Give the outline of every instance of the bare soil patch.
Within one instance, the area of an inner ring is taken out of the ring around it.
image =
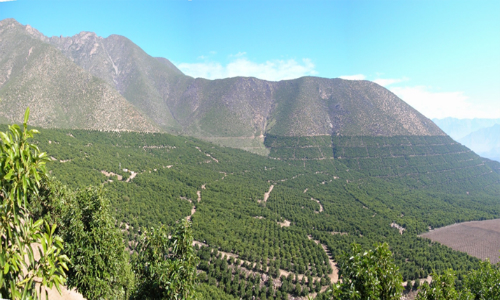
[[[289,227],[291,224],[291,222],[287,220],[282,221],[284,222],[278,222],[278,224],[282,227]]]
[[[137,173],[133,171],[129,171],[131,172],[131,176],[128,178],[127,178],[126,182],[129,182],[137,176]]]
[[[390,226],[393,228],[397,228],[398,229],[400,234],[402,235],[404,233],[402,232],[406,230],[406,229],[398,224],[394,222],[392,222]],[[373,217],[376,215],[371,216]]]
[[[48,290],[48,299],[53,300],[85,300],[85,298],[79,293],[74,289],[72,290],[68,290],[65,286],[61,286],[61,295],[54,286],[52,289]],[[45,289],[42,289],[42,299],[45,299]]]
[[[348,233],[346,232],[334,232],[336,231],[332,232],[332,235],[338,235],[336,234],[343,235],[348,235]]]
[[[191,221],[191,219],[194,214],[195,212],[196,214],[196,208],[193,204],[192,210],[191,208],[191,212],[190,214],[187,218],[188,221]]]
[[[103,170],[101,170],[101,173],[108,177],[113,176],[117,176],[117,179],[121,181],[123,177],[120,175],[116,174],[112,172],[108,172]]]
[[[268,193],[267,191],[264,195],[263,201],[266,202],[268,199],[270,194],[274,187],[274,185],[271,185],[268,191]]]
[[[476,221],[459,223],[436,229],[420,235],[422,237],[427,238],[445,245],[459,251],[465,252],[472,256],[485,260],[487,258],[493,263],[499,262],[500,238],[500,219],[496,219],[494,220]]]

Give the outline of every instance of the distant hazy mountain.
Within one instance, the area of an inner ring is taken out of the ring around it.
[[[28,25],[24,26],[12,19],[0,21],[0,122],[11,122],[18,119],[28,104],[37,115],[31,119],[34,125],[57,127],[141,130],[160,130],[202,138],[222,144],[254,151],[265,150],[263,140],[265,135],[291,136],[341,135],[346,136],[445,135],[436,125],[385,88],[368,81],[354,81],[308,77],[277,82],[240,77],[217,80],[196,79],[185,75],[166,59],[151,57],[124,36],[112,35],[104,39],[90,32],[82,32],[72,37],[47,37]]]
[[[490,127],[480,129],[469,134],[463,138],[458,141],[463,144],[475,152],[484,157],[495,160],[500,161],[500,124],[496,124]]]
[[[446,118],[442,119],[431,119],[437,125],[445,132],[455,140],[459,140],[463,138],[469,134],[480,129],[490,127],[496,124],[500,124],[500,119],[483,119],[479,118],[469,119]]]

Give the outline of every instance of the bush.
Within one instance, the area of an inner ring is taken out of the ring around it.
[[[352,253],[344,253],[339,265],[339,272],[342,283],[338,283],[333,286],[332,293],[335,299],[384,299],[399,300],[402,295],[402,276],[399,272],[398,268],[394,263],[388,244],[384,243],[376,246],[375,250],[362,251],[360,244],[352,244]]]

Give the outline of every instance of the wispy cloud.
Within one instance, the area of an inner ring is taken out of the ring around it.
[[[176,66],[186,74],[193,77],[198,77],[210,79],[217,79],[240,76],[251,77],[255,77],[266,80],[275,81],[298,78],[299,77],[317,74],[314,63],[309,59],[304,59],[297,61],[293,59],[285,60],[269,60],[263,63],[257,63],[246,58],[244,52],[240,52],[230,57],[234,59],[227,64],[223,65],[217,62],[193,63],[181,63]]]
[[[11,2],[16,1],[18,0],[0,0],[0,2]]]
[[[409,80],[410,79],[406,77],[400,78],[380,78],[380,76],[384,73],[376,73],[377,78],[372,80],[374,82],[380,85],[385,87],[396,83],[404,82]],[[361,74],[358,74],[354,75],[345,75],[339,76],[339,78],[347,80],[369,80],[367,75]]]
[[[243,57],[248,53],[244,52],[239,52],[235,54],[230,54],[229,57]]]
[[[469,97],[462,91],[442,91],[436,90],[428,86],[414,86],[408,85],[410,80],[408,77],[396,78],[380,78],[384,73],[376,73],[374,77],[361,74],[340,76],[339,78],[350,80],[370,80],[382,86],[386,87],[404,101],[429,118],[443,118],[447,117],[464,118],[494,118],[500,116],[500,107],[492,109],[491,106],[481,105]]]
[[[339,76],[339,78],[347,80],[365,80],[366,78],[366,76],[362,74],[357,74],[355,75],[345,75]]]
[[[409,80],[409,78],[405,77],[401,78],[378,78],[372,81],[380,85],[385,87],[396,83],[404,82]]]
[[[483,118],[490,118],[499,114],[500,109],[494,109],[481,107],[461,91],[446,92],[434,91],[430,88],[425,86],[408,86],[404,87],[394,87],[389,89],[407,103],[429,118],[443,118],[447,117],[464,118],[472,118],[476,117]]]

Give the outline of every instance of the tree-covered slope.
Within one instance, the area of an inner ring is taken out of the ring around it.
[[[53,161],[48,166],[54,176],[72,186],[103,183],[114,208],[114,213],[126,237],[131,240],[131,249],[139,229],[161,223],[172,224],[187,216],[191,218],[200,258],[201,280],[222,292],[245,298],[262,294],[299,295],[319,289],[335,278],[329,256],[334,260],[354,242],[370,248],[376,242],[388,242],[405,279],[427,276],[433,270],[443,270],[450,267],[460,271],[476,267],[476,259],[416,236],[427,229],[462,221],[495,218],[500,215],[500,206],[492,188],[470,189],[468,195],[462,186],[469,181],[443,181],[440,185],[422,185],[409,174],[402,174],[392,180],[384,176],[369,176],[366,170],[354,166],[350,159],[370,156],[359,154],[360,143],[387,145],[389,152],[403,151],[402,144],[423,145],[435,154],[441,151],[454,149],[447,138],[429,137],[418,141],[403,137],[368,139],[364,137],[334,140],[345,159],[333,152],[332,137],[279,138],[271,143],[289,143],[306,157],[309,149],[330,149],[330,156],[323,159],[288,159],[275,157],[267,158],[236,149],[224,148],[195,139],[165,134],[43,129],[38,139],[38,146],[47,152]],[[371,162],[380,169],[398,170],[402,166],[380,156]],[[443,164],[449,159],[444,154],[424,156],[441,158]],[[428,176],[447,173],[436,170]],[[205,245],[218,250],[211,253]],[[439,164],[426,161],[426,166]],[[453,173],[460,178],[466,173]],[[270,291],[270,278],[274,280]],[[294,147],[303,143],[303,148]]]
[[[269,135],[264,143],[270,148],[270,156],[278,159],[287,161],[297,165],[323,165],[323,161],[330,161],[334,164],[341,163],[352,172],[357,170],[358,178],[378,178],[414,189],[422,189],[469,195],[485,193],[492,196],[496,195],[499,190],[499,178],[494,166],[487,162],[469,149],[456,142],[447,136],[401,136],[385,137],[363,136],[283,137]]]

